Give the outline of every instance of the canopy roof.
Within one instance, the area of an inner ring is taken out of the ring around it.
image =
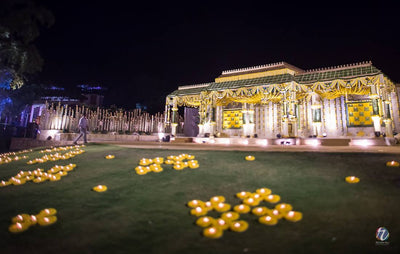
[[[354,78],[370,76],[374,76],[380,74],[384,74],[380,70],[373,66],[371,61],[353,64],[312,70],[304,71],[299,68],[295,67],[297,72],[293,74],[288,73],[254,78],[221,82],[212,82],[198,85],[182,86],[167,96],[169,97],[182,96],[200,94],[201,92],[220,91],[228,89],[236,89],[248,87],[252,87],[281,84],[293,82],[302,85],[312,85],[316,83],[325,82],[323,83],[341,80],[349,80]],[[280,63],[234,70],[224,71],[222,76],[228,76],[232,73],[243,73],[259,71],[265,71],[266,68],[275,69],[279,67],[286,68],[289,66],[294,70],[293,66],[283,62]]]

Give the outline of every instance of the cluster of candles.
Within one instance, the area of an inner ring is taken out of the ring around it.
[[[110,154],[104,157],[107,159],[114,159],[115,157],[115,155],[112,155]]]
[[[199,217],[196,221],[196,225],[203,227],[203,235],[209,238],[220,238],[223,234],[224,231],[229,229],[235,232],[242,232],[246,231],[248,227],[248,223],[243,220],[239,220],[240,214],[235,211],[231,211],[231,205],[225,202],[225,197],[221,196],[213,196],[210,200],[205,202],[200,200],[193,200],[188,202],[187,206],[191,208],[190,214]],[[215,218],[205,215],[209,212],[213,210],[222,213],[219,218]]]
[[[173,165],[174,170],[182,170],[188,167],[194,169],[199,167],[198,161],[194,160],[195,156],[187,154],[181,154],[177,156],[172,155],[168,156],[166,160],[162,157],[157,157],[153,159],[143,158],[139,161],[139,165],[135,169],[137,174],[144,175],[150,172],[154,172],[158,173],[163,171],[162,164]]]
[[[52,208],[47,208],[40,211],[39,214],[35,215],[24,214],[20,214],[16,216],[11,219],[12,223],[9,227],[9,231],[13,233],[20,233],[25,231],[30,227],[35,225],[46,226],[53,224],[57,221],[56,213],[57,213],[56,209]]]
[[[48,180],[51,181],[59,181],[62,177],[67,175],[69,171],[72,171],[77,165],[70,163],[70,164],[63,166],[56,165],[46,172],[45,173],[43,169],[39,168],[35,170],[31,171],[21,171],[16,175],[12,177],[7,181],[2,180],[0,183],[0,187],[4,187],[10,185],[20,185],[24,184],[29,181],[36,183],[41,183]]]
[[[386,166],[389,167],[399,167],[399,162],[392,160],[394,161],[390,161],[386,162]]]
[[[283,218],[294,223],[302,219],[302,212],[294,211],[292,205],[285,203],[276,204],[273,210],[264,206],[258,206],[260,202],[265,201],[271,203],[277,203],[280,199],[279,195],[273,195],[270,189],[266,188],[260,188],[253,193],[245,191],[237,193],[236,196],[242,200],[242,204],[234,205],[233,210],[231,205],[225,202],[225,197],[221,196],[212,197],[209,201],[192,200],[187,203],[187,206],[191,208],[190,214],[199,217],[196,222],[197,225],[204,228],[203,235],[209,238],[220,238],[223,234],[224,230],[230,229],[231,231],[238,232],[246,231],[249,225],[245,220],[239,220],[241,214],[251,213],[259,217],[258,220],[261,224],[272,226],[277,224],[279,220]],[[207,216],[208,212],[213,210],[222,213],[219,219]]]
[[[66,160],[81,154],[85,152],[84,150],[77,148],[64,154],[62,154],[57,152],[53,154],[47,154],[43,156],[40,158],[36,158],[27,162],[27,164],[31,164],[42,163],[49,161]]]
[[[25,159],[29,157],[25,156],[17,156],[23,153],[31,152],[33,150],[29,149],[31,150],[24,150],[17,152],[12,152],[0,154],[0,165],[2,164],[9,163],[13,161],[17,161],[21,159]]]
[[[53,147],[48,149],[41,150],[40,153],[49,153],[53,152],[66,151],[74,149],[78,149],[82,147],[85,147],[85,145],[76,145],[72,146],[57,147]]]

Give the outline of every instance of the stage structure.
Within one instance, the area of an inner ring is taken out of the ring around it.
[[[181,86],[166,97],[165,121],[171,128],[171,133],[175,136],[178,123],[178,107],[193,108],[198,111],[198,137],[257,137],[261,138],[300,137],[371,137],[382,135],[392,137],[394,132],[400,132],[399,117],[399,103],[397,89],[394,83],[380,70],[373,66],[371,62],[364,62],[306,71],[285,62],[224,71],[214,82],[194,85]],[[188,122],[185,118],[185,129]]]

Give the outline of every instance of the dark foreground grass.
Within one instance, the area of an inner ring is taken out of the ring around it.
[[[386,168],[385,161],[400,159],[398,155],[380,154],[277,153],[266,152],[204,151],[191,151],[132,149],[108,145],[91,145],[85,148],[86,153],[65,161],[58,161],[57,164],[77,163],[77,168],[58,182],[30,183],[20,186],[11,186],[0,188],[0,253],[223,253],[400,253],[400,168]],[[267,187],[282,197],[282,201],[293,205],[295,210],[303,212],[304,217],[302,221],[295,223],[282,220],[276,226],[270,227],[257,223],[256,216],[248,214],[241,217],[249,222],[249,229],[244,233],[225,232],[221,239],[213,240],[201,236],[202,229],[194,225],[196,218],[190,215],[186,203],[193,199],[208,200],[211,196],[220,195],[227,197],[227,202],[233,205],[240,203],[234,196],[239,190],[253,191],[261,187]],[[195,155],[201,166],[197,169],[174,170],[168,165],[164,166],[164,172],[138,176],[134,170],[141,158],[165,157],[169,155],[177,155],[184,152]],[[20,234],[12,234],[7,231],[11,218],[20,213],[35,214],[48,206],[58,209],[58,223],[47,227],[35,226]],[[39,166],[47,170],[57,163],[52,162],[36,165],[27,165],[25,160],[0,165],[0,179],[7,179],[21,170],[32,170]],[[390,232],[389,245],[376,247],[375,230],[384,225]],[[102,193],[93,192],[90,188],[99,184],[108,185],[109,191]],[[350,175],[356,175],[362,180],[357,184],[348,184],[343,179]],[[257,160],[250,162],[243,159],[248,154],[254,155]],[[103,159],[106,154],[113,154],[117,157],[113,160]],[[31,153],[30,159],[39,153]]]

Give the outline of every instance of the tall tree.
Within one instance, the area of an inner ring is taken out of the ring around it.
[[[11,79],[0,77],[0,81],[8,80],[10,89],[20,88],[28,79],[31,74],[41,71],[43,60],[33,42],[39,36],[41,27],[50,27],[54,22],[54,17],[50,11],[43,7],[38,5],[35,0],[0,0],[0,74],[11,76]],[[7,85],[3,83],[0,87]]]

